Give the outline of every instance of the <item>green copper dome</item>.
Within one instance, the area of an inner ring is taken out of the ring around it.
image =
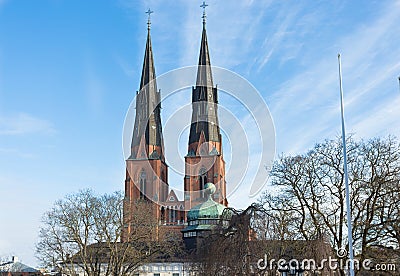
[[[191,221],[199,219],[203,219],[212,218],[217,219],[221,216],[223,212],[226,207],[225,206],[214,201],[211,196],[216,190],[216,186],[212,183],[207,183],[204,187],[204,193],[207,195],[208,199],[204,202],[190,209],[187,215],[187,221]]]

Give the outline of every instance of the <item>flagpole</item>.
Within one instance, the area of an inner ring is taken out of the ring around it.
[[[348,175],[347,158],[346,139],[345,134],[344,111],[343,91],[342,84],[341,58],[340,54],[338,54],[339,72],[340,97],[341,103],[341,116],[342,138],[343,147],[344,163],[345,187],[346,198],[347,220],[348,232],[349,252],[350,266],[349,270],[351,276],[354,276],[354,257],[353,250],[352,229],[351,212],[350,201],[349,188]]]

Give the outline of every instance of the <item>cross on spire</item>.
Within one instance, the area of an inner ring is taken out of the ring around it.
[[[148,30],[150,30],[151,22],[151,15],[153,12],[154,11],[150,10],[150,8],[144,13],[148,14],[148,20],[147,24],[148,26]]]
[[[200,7],[203,8],[203,17],[202,15],[203,20],[203,24],[207,23],[206,22],[206,12],[205,10],[208,5],[204,0],[202,4]]]

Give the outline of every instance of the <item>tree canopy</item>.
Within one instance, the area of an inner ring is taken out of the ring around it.
[[[327,140],[322,143],[317,144],[305,154],[293,156],[281,156],[275,163],[271,172],[271,183],[277,190],[272,192],[268,191],[261,196],[260,201],[268,213],[268,230],[262,233],[266,238],[275,239],[298,239],[311,240],[323,237],[329,240],[335,249],[344,248],[348,251],[348,242],[346,218],[345,189],[345,183],[343,165],[343,153],[341,139]],[[357,141],[349,137],[347,143],[348,165],[351,207],[352,234],[356,256],[362,261],[367,258],[399,261],[400,255],[400,146],[398,141],[392,137]]]
[[[164,236],[172,233],[164,233],[158,226],[158,222],[152,214],[154,205],[146,201],[138,201],[131,205],[130,211],[134,214],[131,217],[132,221],[124,221],[123,214],[124,196],[119,192],[98,196],[89,190],[82,190],[77,193],[68,195],[63,199],[57,200],[52,208],[43,215],[42,224],[39,233],[39,240],[36,247],[37,258],[47,267],[55,267],[69,275],[74,275],[79,271],[83,271],[87,275],[114,275],[126,275],[136,270],[140,265],[153,260],[160,256],[174,255],[178,251],[179,243],[177,239],[169,239]],[[124,227],[127,223],[131,223],[132,230],[127,242],[121,242]],[[159,242],[153,238],[156,231],[163,242]]]

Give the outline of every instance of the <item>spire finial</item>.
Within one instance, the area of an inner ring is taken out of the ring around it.
[[[208,5],[204,0],[202,4],[200,7],[203,8],[203,17],[202,15],[203,21],[203,25],[205,25],[206,21],[206,12],[205,10]]]
[[[148,26],[148,30],[150,30],[151,22],[151,15],[153,12],[150,8],[144,13],[148,14],[148,20],[147,24]]]

